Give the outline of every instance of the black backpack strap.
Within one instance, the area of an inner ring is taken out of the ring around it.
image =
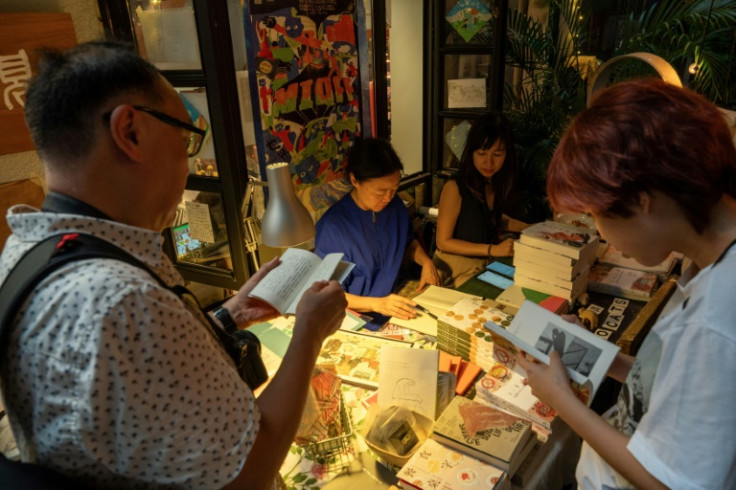
[[[64,265],[74,261],[95,258],[109,258],[125,262],[145,270],[165,288],[171,290],[180,296],[187,289],[180,286],[170,287],[144,263],[122,249],[100,238],[91,235],[75,233],[66,233],[49,237],[39,242],[23,255],[8,275],[0,288],[0,360],[4,349],[9,326],[23,303],[39,282],[51,273]]]

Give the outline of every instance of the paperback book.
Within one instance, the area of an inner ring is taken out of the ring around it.
[[[492,300],[484,300],[479,297],[471,297],[462,299],[437,319],[437,345],[439,349],[454,355],[461,355],[464,360],[475,363],[484,368],[492,364],[492,338],[483,325],[487,322],[493,322],[502,325],[509,325],[514,315],[507,312],[507,307]]]
[[[530,279],[539,281],[573,291],[579,290],[585,288],[588,280],[588,274],[589,270],[586,266],[582,272],[572,279],[565,279],[547,272],[532,272],[521,269],[517,269],[516,278],[521,276]]]
[[[542,258],[536,258],[528,259],[515,255],[513,261],[516,268],[521,271],[525,271],[525,275],[542,275],[557,279],[570,281],[578,276],[590,266],[592,263],[584,260],[578,260],[571,266],[559,265],[552,262],[547,262]]]
[[[603,264],[595,264],[591,269],[588,276],[588,288],[592,291],[600,293],[607,294],[634,300],[646,301],[652,296],[658,285],[658,277],[656,273],[652,272],[646,272]]]
[[[513,284],[499,295],[494,301],[516,309],[517,311],[526,300],[532,301],[553,312],[559,314],[565,314],[569,309],[569,302],[564,298],[546,293],[523,287]]]
[[[411,347],[413,343],[354,332],[337,330],[334,334],[327,338],[323,344],[316,363],[317,367],[336,373],[344,382],[374,389],[378,388],[379,378],[380,354],[383,345]]]
[[[558,352],[572,380],[580,386],[587,393],[585,401],[590,405],[593,396],[601,384],[619,349],[615,344],[602,339],[580,326],[567,321],[532,302],[526,301],[507,329],[490,322],[484,324],[492,332],[496,346],[507,350],[510,358],[515,358],[518,350],[522,350],[543,363],[549,364],[549,353],[553,350]]]
[[[671,252],[669,256],[659,264],[652,266],[645,266],[641,264],[633,258],[624,256],[623,253],[608,243],[601,243],[599,246],[597,259],[599,263],[617,267],[647,272],[652,272],[656,274],[661,278],[665,277],[671,274],[677,262],[682,254],[675,252]]]
[[[281,263],[264,277],[260,281],[251,291],[250,296],[260,299],[271,305],[283,315],[295,315],[296,307],[303,294],[315,282],[321,280],[336,280],[341,283],[348,275],[355,265],[342,260],[343,253],[334,253],[326,255],[323,259],[313,253],[306,250],[295,248],[288,248],[280,258]]]
[[[506,472],[512,476],[536,441],[530,421],[486,405],[468,399],[457,395],[437,420],[431,438],[458,451],[490,464]]]
[[[578,297],[585,292],[588,286],[588,278],[587,274],[581,275],[573,281],[570,287],[547,281],[547,280],[522,274],[518,268],[513,282],[520,287],[527,288],[553,295],[558,296],[568,301],[573,304]]]
[[[571,257],[539,248],[535,246],[527,245],[518,240],[514,240],[514,263],[518,260],[522,260],[536,264],[543,264],[543,267],[553,267],[569,269],[579,262],[579,260]],[[594,256],[589,258],[594,260]]]
[[[492,366],[476,384],[476,400],[481,401],[517,416],[529,419],[542,435],[548,436],[551,430],[551,425],[557,414],[550,406],[542,402],[531,393],[531,388],[526,382],[525,378],[520,369],[511,362],[512,367],[507,364],[498,362]]]
[[[519,241],[523,244],[532,246],[578,260],[591,254],[595,255],[599,239],[597,235],[590,231],[570,225],[548,220],[533,225],[523,230],[520,235]]]
[[[437,335],[437,319],[443,315],[459,301],[464,298],[471,298],[475,296],[451,289],[437,286],[428,285],[423,292],[413,298],[421,309],[417,308],[417,317],[405,320],[393,316],[389,321],[390,323],[417,331],[433,337]]]

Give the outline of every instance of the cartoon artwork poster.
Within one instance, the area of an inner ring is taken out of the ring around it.
[[[493,16],[482,0],[458,0],[455,6],[446,14],[446,19],[450,24],[466,42],[470,42],[473,37],[491,20]]]
[[[360,122],[360,86],[354,0],[293,0],[264,2],[251,0],[250,4],[252,25],[259,45],[255,47],[255,65],[265,164],[284,161],[290,164],[297,191],[341,178],[344,159],[352,140],[361,133]]]

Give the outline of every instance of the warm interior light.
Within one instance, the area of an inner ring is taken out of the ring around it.
[[[688,70],[689,73],[694,75],[695,74],[696,74],[699,68],[698,64],[697,63],[693,63],[689,65]]]

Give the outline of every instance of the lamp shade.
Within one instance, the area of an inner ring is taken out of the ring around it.
[[[306,242],[315,236],[315,227],[311,215],[295,195],[288,163],[277,163],[266,166],[266,170],[269,193],[268,203],[261,223],[262,229],[262,242],[266,245],[272,247],[287,247]]]

